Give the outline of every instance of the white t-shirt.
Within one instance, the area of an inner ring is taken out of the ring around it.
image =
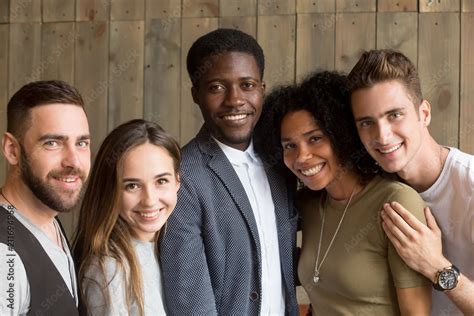
[[[0,243],[0,315],[26,315],[30,308],[30,286],[27,277],[25,267],[20,257],[14,250],[10,250],[6,244]],[[61,233],[62,244],[64,245],[64,250],[59,247],[54,243],[37,227],[17,211],[14,214],[15,218],[29,230],[34,235],[45,251],[62,277],[69,291],[74,298],[77,306],[78,302],[76,277],[73,260],[70,251],[67,246],[67,242],[65,236]],[[6,209],[8,209],[8,205],[0,204]],[[58,225],[56,221],[54,225]],[[12,262],[11,266],[8,262]],[[42,263],[38,262],[39,266]]]
[[[442,231],[443,243],[443,253],[447,259],[460,269],[461,273],[467,276],[470,280],[474,280],[474,163],[474,156],[462,152],[455,148],[449,148],[450,151],[440,176],[430,188],[420,194],[431,209]],[[463,315],[443,292],[433,290],[433,298],[432,315]]]
[[[117,261],[110,257],[104,257],[104,264],[105,276],[102,272],[97,261],[89,266],[86,270],[85,277],[82,284],[85,295],[84,299],[87,305],[88,311],[88,315],[93,316],[133,316],[138,315],[138,306],[132,302],[131,311],[129,314],[126,302],[125,293],[124,271],[117,265]],[[159,262],[155,254],[156,243],[134,240],[133,243],[138,261],[140,266],[142,279],[144,300],[144,315],[165,315],[162,287],[162,281]],[[105,295],[109,295],[110,303],[112,304],[108,305]]]

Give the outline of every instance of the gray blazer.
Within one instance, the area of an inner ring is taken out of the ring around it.
[[[259,315],[261,299],[261,252],[256,222],[245,190],[231,164],[204,126],[195,138],[184,147],[181,168],[181,187],[178,193],[178,203],[168,222],[167,227],[160,244],[160,257],[163,274],[165,304],[169,315]],[[281,263],[281,272],[284,289],[287,315],[298,315],[298,310],[295,291],[295,270],[297,214],[282,176],[270,169],[266,169],[275,207]]]

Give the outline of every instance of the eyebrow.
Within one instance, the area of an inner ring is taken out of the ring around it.
[[[162,173],[155,176],[154,179],[158,179],[167,176],[172,176],[172,174],[168,172],[164,172],[166,173]],[[141,179],[135,178],[124,178],[122,182],[139,182],[140,180]]]
[[[303,133],[303,136],[308,136],[314,133],[315,132],[320,132],[321,130],[320,128],[316,128],[316,129],[311,130]],[[281,142],[287,142],[291,140],[291,138],[281,138]]]
[[[241,77],[237,79],[240,81],[250,80],[254,80],[260,82],[261,82],[261,79],[255,78],[256,77],[247,76],[245,77]],[[217,81],[226,81],[225,79],[218,77],[214,78],[213,78],[204,82],[204,84],[208,84]]]
[[[399,107],[397,108],[391,109],[381,114],[379,117],[382,117],[392,113],[401,111],[405,109],[404,107]],[[355,118],[355,121],[358,122],[369,119],[370,119],[374,118],[370,116],[364,116],[366,117]]]
[[[66,141],[70,138],[68,136],[57,134],[45,134],[38,139],[38,141],[53,140]],[[84,134],[86,135],[82,135],[77,138],[79,140],[88,140],[91,138],[90,134]]]

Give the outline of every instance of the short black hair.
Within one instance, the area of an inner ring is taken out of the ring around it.
[[[49,81],[39,81],[28,83],[18,90],[10,99],[7,106],[7,131],[18,139],[23,137],[31,122],[30,110],[34,107],[49,104],[60,103],[76,105],[84,108],[84,102],[79,92],[74,87],[63,81],[55,80]]]
[[[187,60],[187,70],[193,85],[193,86],[197,86],[201,77],[204,75],[211,65],[205,63],[209,57],[219,55],[228,52],[237,52],[246,53],[254,57],[260,72],[261,79],[263,79],[264,69],[265,63],[263,51],[261,47],[253,37],[239,30],[221,28],[204,35],[196,40],[188,51]]]
[[[353,171],[363,183],[371,179],[380,170],[373,159],[367,152],[359,138],[350,107],[350,95],[346,76],[334,72],[324,71],[314,73],[297,86],[280,86],[268,95],[264,103],[261,116],[255,130],[255,147],[259,154],[266,164],[270,164],[279,168],[284,168],[283,151],[281,144],[281,123],[286,114],[301,110],[309,111],[322,131],[329,139],[333,150],[339,162],[345,169]]]

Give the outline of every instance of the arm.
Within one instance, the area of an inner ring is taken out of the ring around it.
[[[419,315],[430,315],[431,297],[431,286],[423,286],[425,287],[407,288],[396,288],[397,295],[400,311],[402,316]]]
[[[408,266],[422,274],[433,282],[438,271],[452,264],[444,257],[442,253],[441,232],[429,208],[425,208],[425,214],[427,226],[423,224],[400,204],[393,201],[391,204],[386,204],[382,212],[383,226],[384,230],[398,253]],[[455,289],[445,292],[457,307],[465,314],[470,315],[474,314],[474,283],[462,274]]]
[[[192,186],[183,174],[181,181],[181,186],[178,192],[178,202],[176,207],[169,219],[161,241],[159,250],[161,265],[163,273],[163,284],[165,303],[168,315],[217,315],[216,303],[208,266],[203,237],[207,234],[202,224],[202,207],[196,194],[194,194]]]

